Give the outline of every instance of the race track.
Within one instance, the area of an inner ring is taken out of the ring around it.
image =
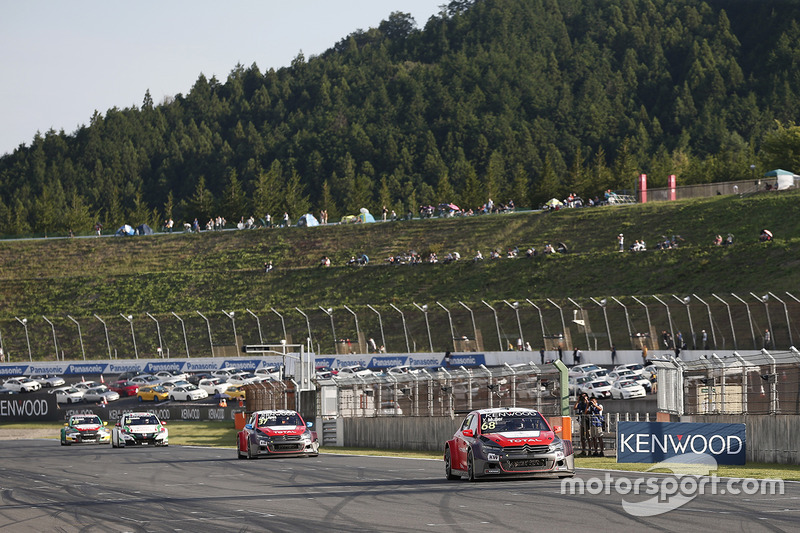
[[[636,518],[622,508],[620,494],[561,495],[561,480],[547,479],[478,482],[449,482],[444,479],[442,461],[323,454],[317,458],[236,460],[234,449],[187,447],[113,449],[109,446],[60,446],[57,440],[0,440],[0,531],[23,531],[192,531],[343,531],[425,531],[448,532],[496,531],[640,531],[796,531],[800,522],[800,484],[786,483],[784,496],[700,496],[674,511],[647,518]],[[577,476],[585,480],[605,473],[585,470]],[[634,480],[642,474],[624,474]]]

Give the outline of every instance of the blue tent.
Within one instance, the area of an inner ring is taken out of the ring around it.
[[[313,215],[309,213],[301,216],[297,223],[297,227],[312,227],[320,225],[317,220]]]
[[[369,212],[366,208],[361,208],[360,213],[357,218],[358,218],[358,222],[366,223],[370,223],[375,222],[374,217]]]
[[[116,231],[115,236],[131,236],[135,234],[135,231],[130,225],[126,224],[122,226]]]

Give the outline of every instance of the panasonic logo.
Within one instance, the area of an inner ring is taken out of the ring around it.
[[[100,374],[104,372],[106,365],[69,365],[68,369],[68,373],[91,373]]]
[[[4,367],[0,368],[0,375],[20,375],[24,374],[27,369],[27,366],[23,367],[19,366],[12,367]]]
[[[627,435],[623,434],[620,437],[620,452],[645,453],[659,452],[664,453],[686,453],[720,455],[734,455],[740,453],[743,448],[743,442],[740,437],[731,435],[727,436],[719,435],[708,436],[704,435],[656,435],[644,433],[632,433]]]

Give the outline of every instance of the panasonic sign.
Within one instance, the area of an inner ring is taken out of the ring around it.
[[[653,463],[679,456],[687,458],[687,462],[691,462],[691,456],[710,455],[720,464],[737,465],[744,465],[746,460],[746,424],[697,423],[621,422],[618,426],[617,439],[618,444],[617,461],[621,463],[637,462],[646,463]]]

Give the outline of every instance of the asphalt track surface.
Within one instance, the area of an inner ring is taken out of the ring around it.
[[[612,493],[563,495],[558,479],[498,480],[474,483],[444,480],[442,461],[324,454],[316,458],[236,460],[234,449],[187,447],[113,449],[109,446],[90,445],[61,447],[56,439],[0,441],[0,531],[16,531],[154,532],[169,531],[301,531],[364,532],[426,531],[447,532],[498,531],[715,531],[797,531],[800,527],[800,484],[785,483],[785,495],[723,496],[701,495],[673,511],[647,518],[634,517],[623,509],[622,500],[635,498]],[[595,470],[582,470],[577,477],[584,480],[605,474]],[[635,479],[644,475],[614,473]]]

